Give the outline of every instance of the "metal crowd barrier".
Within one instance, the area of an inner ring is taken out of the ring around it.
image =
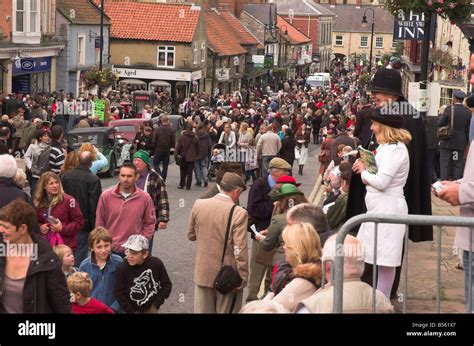
[[[372,312],[376,313],[376,301],[377,249],[378,223],[399,224],[405,224],[405,236],[404,240],[405,248],[403,260],[404,285],[403,290],[403,313],[406,313],[408,281],[408,234],[409,225],[432,225],[438,227],[437,253],[437,283],[436,312],[440,314],[441,262],[441,254],[442,226],[457,226],[470,228],[470,237],[468,297],[466,297],[468,302],[468,312],[472,313],[472,243],[474,223],[474,218],[445,216],[415,215],[364,214],[361,214],[351,218],[345,222],[337,233],[336,242],[336,249],[340,249],[344,242],[346,235],[355,227],[366,222],[375,223],[374,231],[374,257],[372,291]],[[334,276],[333,280],[334,288],[333,313],[343,313],[343,299],[344,257],[337,250],[334,262]]]

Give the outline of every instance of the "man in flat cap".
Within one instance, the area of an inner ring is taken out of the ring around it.
[[[452,136],[448,139],[440,141],[440,176],[441,180],[447,180],[450,178],[453,180],[459,180],[462,176],[464,164],[464,151],[469,144],[469,131],[471,119],[472,118],[471,111],[462,104],[467,95],[462,90],[453,90],[453,101],[454,109],[452,105],[447,106],[442,116],[438,122],[438,128],[453,124],[454,132]],[[454,114],[453,120],[451,123],[451,117],[452,113]],[[452,173],[450,173],[450,167],[452,167]]]
[[[194,278],[195,285],[194,308],[194,313],[238,313],[242,307],[243,289],[246,285],[248,280],[248,260],[247,227],[248,215],[244,208],[236,205],[241,193],[246,190],[246,184],[242,177],[236,173],[226,172],[220,183],[220,191],[216,196],[206,199],[198,199],[193,206],[189,220],[187,236],[189,240],[196,241],[196,248]],[[215,279],[221,267],[221,262],[224,251],[225,238],[230,217],[230,231],[222,265],[232,266],[237,272],[242,280],[241,286],[231,292],[224,295],[218,292],[213,288]]]

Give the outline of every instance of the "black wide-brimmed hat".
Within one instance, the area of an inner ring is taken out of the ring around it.
[[[396,128],[402,128],[403,126],[403,116],[399,115],[383,114],[377,111],[375,111],[368,117],[372,120],[391,127]]]
[[[402,90],[402,81],[400,73],[396,69],[381,68],[377,70],[369,88],[370,92],[377,92],[389,94],[404,97]]]

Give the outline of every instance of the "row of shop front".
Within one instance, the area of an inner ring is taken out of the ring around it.
[[[57,55],[65,47],[59,44],[54,46],[49,46],[29,48],[21,47],[6,47],[0,48],[0,90],[7,92],[30,94],[34,95],[43,92],[49,92],[56,89]]]

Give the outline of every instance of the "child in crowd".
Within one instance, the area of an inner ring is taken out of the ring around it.
[[[150,153],[152,152],[154,148],[152,142],[153,138],[152,134],[153,130],[151,126],[147,125],[146,125],[141,128],[140,132],[137,133],[134,139],[134,143],[135,147],[134,153],[140,150],[144,150]]]
[[[224,162],[224,150],[215,148],[212,152],[211,161],[211,162],[215,163],[219,163]]]
[[[74,257],[73,252],[69,246],[62,244],[53,247],[53,250],[57,256],[58,256],[61,261],[62,265],[62,270],[67,279],[69,276],[76,272],[77,272],[77,268],[74,267],[75,261]]]
[[[252,137],[248,142],[248,146],[246,152],[245,173],[245,180],[246,182],[250,180],[250,178],[252,178],[252,182],[255,182],[256,178],[255,172],[258,167],[257,156],[257,151],[255,141]]]
[[[120,311],[120,306],[116,299],[114,292],[116,271],[119,266],[123,261],[121,257],[111,253],[112,238],[108,230],[102,227],[97,227],[89,234],[89,246],[92,254],[82,262],[79,268],[80,272],[85,272],[89,274],[93,282],[92,298],[93,297],[103,302],[108,306],[116,311]]]
[[[165,267],[163,263],[159,258],[150,256],[148,251],[149,245],[148,241],[143,235],[131,235],[126,243],[122,245],[126,250],[126,260],[118,267],[116,278],[115,294],[122,309],[127,313],[157,313],[160,307],[169,296],[172,289],[172,284],[169,278]]]
[[[83,272],[76,272],[67,278],[67,285],[71,294],[72,310],[73,314],[113,314],[113,310],[103,303],[102,302],[91,297],[91,293],[93,286],[92,281],[88,274]]]

